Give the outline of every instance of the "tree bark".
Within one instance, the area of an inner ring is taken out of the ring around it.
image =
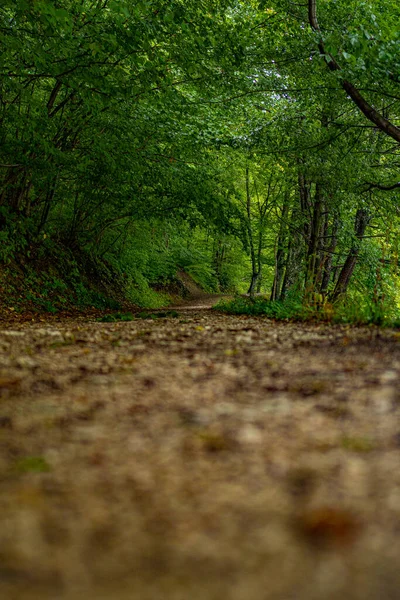
[[[307,252],[307,261],[305,285],[306,296],[311,296],[315,290],[315,282],[317,277],[318,267],[318,253],[320,237],[322,213],[322,204],[323,206],[321,185],[318,182],[316,185],[312,220],[310,228],[310,234]]]
[[[301,212],[303,216],[303,221],[304,237],[306,245],[310,244],[309,243],[311,232],[310,222],[311,214],[311,209],[310,190],[311,184],[306,179],[303,173],[299,169],[298,174],[298,181],[300,200],[300,204]]]
[[[245,179],[246,185],[246,201],[247,221],[247,225],[249,242],[251,262],[252,269],[251,282],[248,291],[248,293],[253,299],[256,292],[257,285],[260,274],[259,266],[254,243],[252,227],[251,226],[251,198],[250,191],[249,174],[249,170],[247,166],[246,169]]]
[[[366,228],[370,220],[370,213],[365,209],[358,209],[356,214],[355,223],[355,234],[356,240],[352,247],[340,272],[332,297],[333,302],[337,300],[346,293],[351,277],[354,271],[359,253],[362,238],[363,238]]]
[[[285,273],[283,279],[279,300],[284,301],[289,290],[297,285],[300,287],[302,267],[304,252],[304,248],[303,237],[298,227],[300,219],[299,210],[292,210],[291,219],[293,225],[292,229],[293,233],[289,238],[289,241],[285,266]]]
[[[326,256],[324,262],[324,268],[323,275],[321,283],[320,291],[322,295],[326,295],[330,281],[331,277],[333,261],[333,256],[338,242],[337,236],[339,225],[339,221],[336,216],[332,225],[331,236],[331,242],[329,246],[326,251]]]
[[[287,224],[286,224],[289,208],[289,203],[286,195],[282,209],[281,220],[279,231],[276,243],[275,266],[275,272],[270,299],[271,301],[280,299],[284,273],[285,261],[285,247]]]

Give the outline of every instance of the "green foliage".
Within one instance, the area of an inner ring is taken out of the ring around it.
[[[76,299],[76,305],[83,308],[86,307],[92,307],[100,309],[117,309],[120,307],[120,303],[113,298],[107,296],[96,290],[91,289],[80,282],[75,289]]]
[[[398,311],[393,311],[384,303],[378,304],[361,296],[347,298],[334,306],[327,302],[320,304],[308,305],[303,303],[300,297],[295,295],[285,301],[269,301],[262,297],[257,297],[252,300],[248,297],[238,296],[231,300],[221,300],[213,308],[229,314],[260,316],[280,320],[314,320],[342,324],[375,325],[393,327],[399,326]]]
[[[14,467],[16,472],[21,474],[32,473],[41,473],[50,472],[51,468],[47,461],[43,457],[37,456],[31,456],[29,457],[22,458],[17,461]]]
[[[56,313],[73,305],[83,308],[88,307],[103,309],[119,309],[120,303],[112,296],[118,289],[110,287],[101,291],[96,287],[96,283],[93,279],[93,272],[88,272],[87,266],[79,265],[72,254],[61,247],[53,247],[43,257],[35,259],[28,259],[19,263],[14,261],[0,269],[0,290],[8,304],[18,311],[19,307],[28,308],[34,311]]]
[[[0,228],[0,262],[8,264],[18,256],[23,253],[29,254],[29,238],[33,228],[32,219],[15,216],[6,206],[0,206],[0,223],[3,222],[4,224],[3,228]]]
[[[218,284],[215,271],[210,263],[210,259],[205,252],[196,248],[190,247],[188,248],[183,246],[178,249],[175,249],[175,256],[174,256],[177,266],[185,271],[204,289],[209,292],[215,292],[217,288]]]
[[[127,290],[126,295],[127,300],[138,306],[149,308],[159,308],[170,304],[171,300],[168,294],[156,291],[152,289],[147,281],[143,277],[138,284],[131,284]]]
[[[126,321],[131,321],[135,318],[134,317],[131,313],[115,313],[111,314],[107,314],[98,319],[99,322],[107,322]]]
[[[399,312],[397,307],[394,308],[390,299],[388,301],[382,300],[378,302],[371,299],[367,296],[359,294],[351,294],[336,306],[329,317],[333,322],[340,323],[369,324],[373,324],[381,326],[394,326],[398,321],[398,316]]]
[[[382,116],[395,124],[399,118],[399,8],[395,2],[380,3],[358,2],[317,2],[320,31],[307,25],[307,6],[284,1],[243,3],[226,0],[163,2],[112,2],[23,0],[3,3],[0,12],[0,261],[18,274],[27,301],[49,312],[62,309],[71,300],[80,306],[116,309],[123,300],[148,308],[166,306],[171,300],[168,290],[178,271],[186,271],[206,292],[246,292],[251,278],[259,291],[275,300],[237,308],[279,318],[316,312],[330,318],[332,301],[337,318],[384,323],[399,318],[398,251],[398,166],[392,138],[365,118],[372,113],[359,110],[342,88],[344,79],[355,85]],[[17,288],[8,282],[3,286],[18,309]],[[364,232],[357,233],[358,214],[369,215]],[[326,68],[334,58],[341,69]],[[348,277],[343,269],[354,258]]]
[[[237,296],[232,300],[222,300],[213,308],[230,314],[242,314],[258,316],[264,316],[269,318],[281,320],[290,319],[306,319],[311,317],[312,311],[308,309],[301,303],[301,299],[294,297],[284,302],[278,301],[270,301],[263,297],[257,297],[253,299],[241,296]]]

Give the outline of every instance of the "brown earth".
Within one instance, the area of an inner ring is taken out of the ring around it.
[[[9,600],[54,599],[171,600],[387,600],[400,598],[400,335],[391,330],[277,322],[261,318],[228,316],[193,307],[180,310],[180,318],[111,323],[101,323],[87,318],[35,323],[16,321],[0,330],[0,597]]]

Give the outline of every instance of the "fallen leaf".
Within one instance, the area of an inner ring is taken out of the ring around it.
[[[330,546],[347,546],[353,543],[358,536],[361,530],[361,520],[353,513],[345,509],[327,506],[318,508],[310,509],[301,514],[298,520],[298,525],[301,532],[311,544]]]

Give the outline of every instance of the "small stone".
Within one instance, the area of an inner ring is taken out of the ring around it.
[[[21,337],[25,335],[25,332],[21,331],[11,330],[7,331],[3,331],[2,334],[3,335],[9,337]]]
[[[214,407],[214,411],[216,415],[225,417],[226,416],[230,416],[236,413],[237,412],[237,408],[233,403],[225,402],[218,402]]]
[[[22,356],[17,358],[15,362],[17,367],[22,368],[34,369],[37,365],[36,361],[31,358],[32,357],[26,356]]]
[[[396,382],[399,378],[399,376],[397,372],[393,370],[387,370],[381,374],[380,379],[381,383],[386,384],[392,383]]]
[[[178,413],[181,420],[182,424],[190,426],[203,426],[208,425],[209,419],[206,415],[194,410],[187,408],[183,407],[178,409]]]
[[[248,424],[241,428],[238,434],[238,439],[240,443],[245,444],[253,445],[254,444],[259,444],[262,442],[263,438],[262,432],[256,427],[252,425]]]

